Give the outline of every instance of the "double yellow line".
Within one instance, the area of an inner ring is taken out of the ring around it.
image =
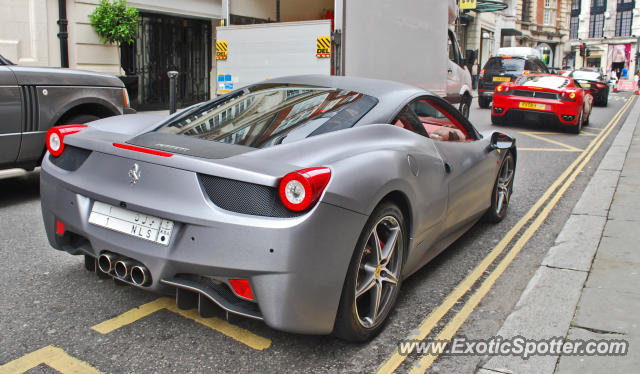
[[[634,95],[612,119],[603,130],[578,157],[546,191],[542,196],[463,281],[446,297],[444,301],[423,320],[413,334],[408,336],[406,340],[424,340],[436,325],[450,310],[473,286],[504,251],[514,238],[536,214],[545,203],[549,202],[504,257],[486,278],[461,309],[450,320],[444,328],[440,331],[435,340],[450,340],[455,334],[483,298],[521,250],[542,224],[560,199],[571,185],[593,156],[635,100]],[[397,349],[379,368],[377,374],[392,373],[407,359],[408,355],[402,355]],[[424,373],[438,357],[437,355],[424,355],[411,367],[410,373]]]

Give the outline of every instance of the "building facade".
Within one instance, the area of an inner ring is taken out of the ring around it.
[[[550,67],[561,67],[567,64],[571,57],[571,47],[569,41],[570,12],[571,0],[518,0],[515,5],[516,17],[516,27],[521,34],[516,37],[518,46],[537,48],[541,52],[543,61]]]
[[[67,67],[124,76],[134,107],[144,110],[168,108],[169,88],[168,70],[177,70],[180,74],[177,79],[177,90],[178,106],[182,107],[211,98],[215,93],[216,82],[215,59],[215,27],[228,16],[232,24],[241,24],[280,21],[298,21],[324,18],[327,12],[333,9],[334,0],[131,0],[126,3],[140,11],[138,35],[134,44],[120,47],[102,44],[90,24],[89,16],[100,0],[0,0],[0,55],[19,65],[61,67],[64,60],[59,35],[59,19],[65,19],[67,30]],[[61,8],[67,15],[60,13]]]
[[[608,75],[613,70],[618,71],[618,77],[624,68],[628,69],[628,77],[632,77],[638,69],[638,37],[640,37],[640,11],[636,0],[572,0],[570,18],[570,39],[575,68],[588,67],[598,68]],[[589,51],[588,56],[580,56],[580,47],[584,43]]]

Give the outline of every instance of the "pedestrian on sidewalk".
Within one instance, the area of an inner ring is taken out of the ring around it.
[[[475,90],[477,89],[478,81],[479,68],[478,61],[476,58],[475,60],[471,70],[472,82],[472,89]]]
[[[610,73],[610,83],[613,87],[615,93],[617,89],[617,87],[618,75],[614,69],[612,69]]]

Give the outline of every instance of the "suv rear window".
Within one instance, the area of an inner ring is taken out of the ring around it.
[[[259,148],[266,148],[275,145],[289,143],[309,137],[351,127],[378,103],[378,99],[361,93],[334,88],[280,84],[259,84],[242,89],[196,107],[156,128],[154,132],[180,135],[213,141]]]
[[[485,66],[485,70],[487,73],[500,72],[518,72],[520,73],[524,71],[525,64],[525,60],[520,58],[513,58],[491,57],[487,62]]]

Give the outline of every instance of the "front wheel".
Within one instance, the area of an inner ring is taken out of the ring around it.
[[[354,342],[362,342],[370,340],[378,334],[382,329],[386,320],[394,306],[401,286],[401,275],[405,250],[407,244],[405,223],[402,211],[393,203],[387,202],[378,206],[374,211],[367,222],[360,236],[350,263],[343,288],[339,307],[334,328],[334,335],[346,340]]]
[[[83,124],[100,119],[98,116],[90,114],[79,114],[66,119],[61,121],[61,125],[72,124]]]
[[[506,215],[513,189],[513,185],[515,172],[515,160],[512,153],[510,151],[502,161],[494,187],[491,198],[491,206],[484,216],[485,221],[493,223],[497,223],[503,220]]]
[[[468,96],[465,95],[462,100],[459,106],[459,111],[462,115],[464,117],[468,119],[469,117],[472,98]]]

